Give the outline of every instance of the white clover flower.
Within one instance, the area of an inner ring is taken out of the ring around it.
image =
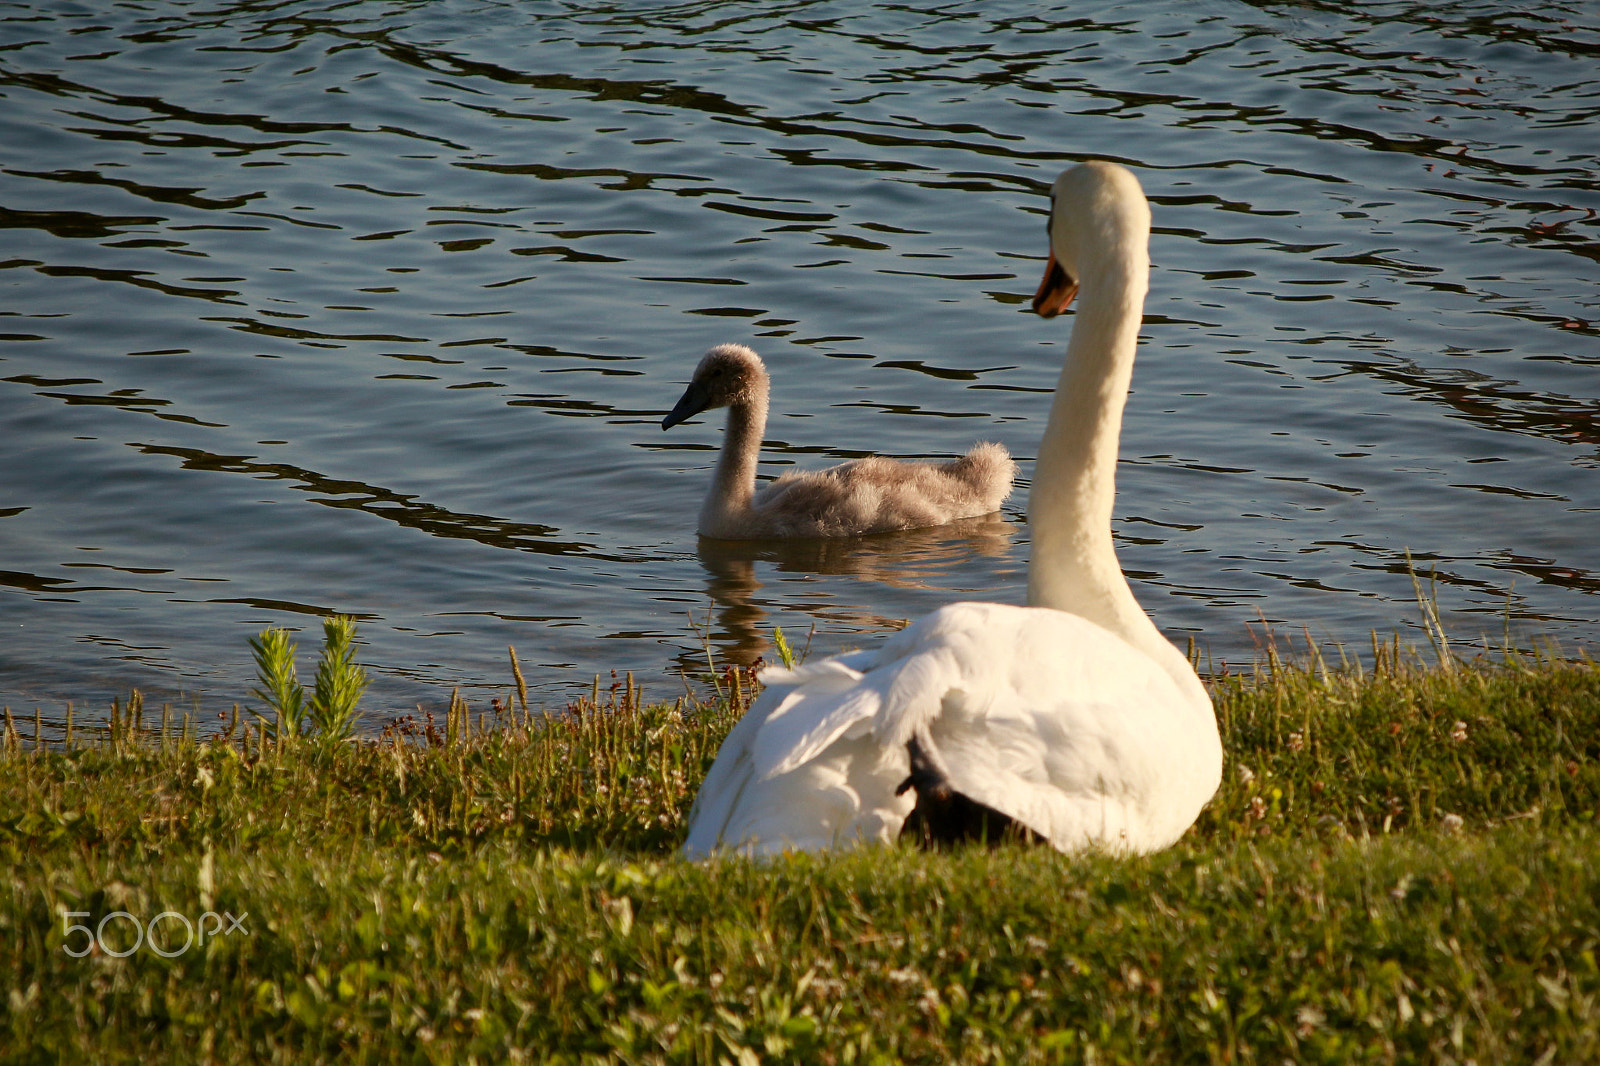
[[[892,982],[900,985],[923,984],[921,976],[915,968],[903,968],[890,970],[885,976]]]

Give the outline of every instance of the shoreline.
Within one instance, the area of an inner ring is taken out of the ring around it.
[[[1011,847],[930,855],[904,847],[690,864],[674,855],[698,782],[751,692],[662,704],[607,697],[497,731],[459,714],[415,733],[334,745],[288,736],[217,742],[124,729],[72,750],[0,752],[0,852],[11,872],[0,908],[6,942],[0,1039],[13,1062],[139,1058],[143,1061],[456,1061],[744,1062],[783,1057],[822,1062],[1343,1060],[1582,1061],[1595,1057],[1600,977],[1592,962],[1600,904],[1600,669],[1588,660],[1516,659],[1427,668],[1400,660],[1377,672],[1314,662],[1213,679],[1227,758],[1223,787],[1175,848],[1138,858]]]

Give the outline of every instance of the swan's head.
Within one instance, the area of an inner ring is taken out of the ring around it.
[[[1047,226],[1050,254],[1043,279],[1032,301],[1032,309],[1043,318],[1054,317],[1066,309],[1077,292],[1081,278],[1111,266],[1147,262],[1150,215],[1148,203],[1135,176],[1123,166],[1103,161],[1090,161],[1063,172],[1051,187],[1051,215]]]
[[[760,357],[750,348],[737,344],[722,344],[710,349],[699,363],[687,388],[673,409],[662,421],[662,429],[668,429],[706,410],[753,401],[765,396],[768,388],[768,374]]]

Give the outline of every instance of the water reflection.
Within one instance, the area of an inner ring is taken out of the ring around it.
[[[979,556],[998,559],[1010,552],[1018,527],[998,514],[960,520],[943,526],[862,537],[797,540],[730,541],[699,538],[697,554],[705,572],[706,590],[714,605],[714,623],[707,635],[721,660],[747,666],[764,657],[771,662],[772,610],[797,598],[794,585],[786,586],[781,602],[760,594],[765,585],[757,575],[757,563],[770,564],[779,574],[812,574],[845,576],[898,589],[946,588],[945,577],[964,560]],[[856,631],[899,629],[907,619],[887,617],[859,607],[811,602],[805,610],[817,620],[846,622]],[[679,655],[679,667],[687,671],[704,670],[704,656]],[[951,590],[950,599],[985,598],[980,590]],[[804,642],[791,632],[785,636],[798,655]]]

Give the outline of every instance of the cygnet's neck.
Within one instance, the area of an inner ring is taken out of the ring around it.
[[[756,473],[768,412],[768,393],[765,387],[752,390],[753,396],[730,403],[722,450],[700,513],[698,528],[702,535],[724,537],[737,536],[752,508]]]
[[[1133,596],[1118,562],[1111,531],[1120,430],[1148,285],[1148,254],[1142,242],[1112,248],[1081,275],[1072,333],[1038,457],[1029,502],[1029,524],[1032,541],[1027,602],[1080,615],[1117,634],[1179,676],[1194,677],[1183,656],[1160,633]]]

